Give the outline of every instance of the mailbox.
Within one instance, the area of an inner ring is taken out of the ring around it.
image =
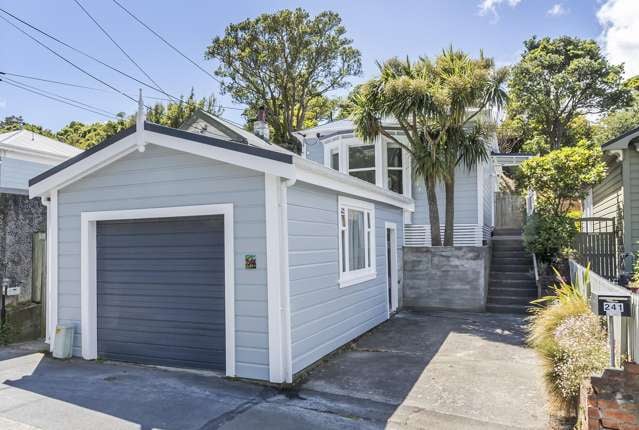
[[[631,299],[630,295],[621,293],[617,294],[598,294],[593,292],[591,296],[591,308],[596,315],[611,317],[616,316],[631,317]]]

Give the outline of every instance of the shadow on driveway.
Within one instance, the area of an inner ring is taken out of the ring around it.
[[[0,418],[45,430],[56,429],[181,429],[333,429],[423,428],[428,429],[546,429],[546,416],[538,366],[533,352],[523,346],[523,322],[522,317],[486,314],[434,313],[423,314],[402,312],[356,341],[351,349],[338,353],[310,372],[295,390],[283,392],[267,387],[211,376],[125,364],[90,362],[79,360],[57,361],[38,354],[0,356]]]

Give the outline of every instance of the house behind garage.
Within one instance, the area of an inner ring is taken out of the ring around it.
[[[47,340],[53,344],[55,327],[61,323],[75,326],[73,353],[86,359],[106,358],[151,364],[216,369],[232,376],[289,383],[295,374],[332,351],[387,319],[399,304],[404,211],[414,210],[414,200],[274,147],[164,127],[144,121],[140,113],[136,126],[30,180],[29,194],[48,203],[48,289]]]

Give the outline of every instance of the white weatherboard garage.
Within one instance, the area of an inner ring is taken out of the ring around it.
[[[415,209],[411,199],[330,169],[277,148],[258,147],[147,123],[140,114],[136,126],[30,180],[29,196],[42,198],[48,206],[48,267],[47,340],[52,344],[56,325],[68,323],[75,324],[74,354],[88,359],[103,358],[152,364],[223,370],[225,375],[289,383],[297,372],[388,318],[397,305],[401,283],[401,245],[403,241],[403,211]]]

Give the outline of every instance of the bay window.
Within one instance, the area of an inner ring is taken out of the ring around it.
[[[358,145],[348,147],[348,172],[350,175],[374,184],[376,176],[375,173],[375,145]]]
[[[339,217],[339,267],[340,273],[339,282],[341,288],[375,278],[375,232],[374,205],[370,203],[340,196],[338,201]]]

